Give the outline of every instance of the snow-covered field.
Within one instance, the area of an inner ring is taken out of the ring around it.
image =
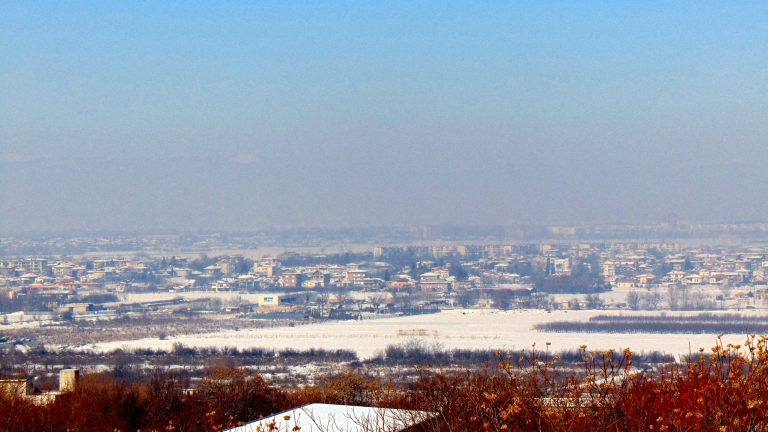
[[[178,342],[191,346],[228,346],[242,348],[252,347],[305,349],[314,348],[355,350],[361,358],[368,358],[385,349],[388,345],[419,339],[426,344],[445,349],[524,349],[535,343],[542,347],[549,341],[553,350],[574,349],[585,343],[590,349],[622,348],[627,347],[635,351],[660,351],[678,355],[697,351],[700,346],[708,350],[716,343],[716,334],[649,334],[645,333],[623,334],[595,333],[545,333],[532,330],[533,324],[556,320],[585,320],[597,314],[650,314],[659,312],[580,311],[555,311],[551,313],[537,310],[503,312],[490,310],[448,310],[437,314],[358,321],[334,322],[286,327],[253,329],[171,337],[166,340],[148,339],[104,343],[93,345],[94,349],[107,351],[119,348],[143,348],[168,349]],[[726,343],[743,344],[745,337],[741,335],[727,335],[723,338]]]

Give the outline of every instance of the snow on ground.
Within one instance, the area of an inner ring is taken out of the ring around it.
[[[259,301],[260,296],[268,292],[244,293],[229,291],[193,291],[191,292],[178,292],[132,293],[123,295],[123,301],[140,303],[171,300],[175,298],[182,298],[188,301],[199,300],[205,298],[218,298],[225,302],[239,300],[255,303]],[[616,288],[598,295],[607,305],[611,305],[626,301],[627,296],[631,291],[643,295],[649,292],[659,293],[665,299],[668,289],[664,287],[659,287],[649,290],[642,288]],[[703,293],[705,297],[712,299],[723,293],[722,287],[711,285],[698,285],[690,287],[690,295],[697,292]],[[557,303],[573,299],[584,300],[585,294],[555,294],[551,296]],[[750,288],[731,289],[731,294],[746,294]],[[760,308],[764,306],[752,302],[751,305]]]
[[[143,303],[159,301],[168,301],[177,298],[182,298],[188,301],[198,300],[208,298],[217,298],[223,301],[242,299],[246,301],[257,302],[261,293],[257,294],[253,294],[233,292],[197,291],[191,292],[183,292],[173,293],[169,292],[147,293],[131,293],[124,296],[124,302]]]
[[[173,337],[166,340],[148,339],[102,343],[91,346],[97,350],[108,351],[120,348],[136,348],[171,349],[174,342],[196,347],[225,346],[242,348],[259,347],[277,349],[348,349],[356,351],[361,358],[369,358],[384,350],[388,345],[401,343],[416,339],[422,340],[425,344],[443,349],[527,349],[534,343],[543,348],[545,342],[551,342],[551,350],[575,349],[584,343],[590,349],[629,348],[636,352],[645,351],[658,351],[679,355],[697,351],[701,346],[708,351],[716,343],[716,334],[654,334],[644,333],[622,334],[600,333],[547,333],[532,330],[533,324],[557,320],[585,320],[597,314],[653,314],[657,312],[579,311],[556,311],[549,313],[540,310],[512,311],[505,312],[488,310],[449,310],[436,314],[356,321],[329,322],[291,327],[262,328]],[[726,335],[723,339],[726,343],[743,344],[745,337],[741,335]]]

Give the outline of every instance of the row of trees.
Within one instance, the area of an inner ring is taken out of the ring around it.
[[[694,291],[687,287],[683,286],[669,286],[664,294],[656,290],[651,290],[644,292],[630,291],[626,296],[627,307],[633,310],[656,310],[665,305],[671,310],[709,310],[717,308],[717,302],[710,298],[700,291]]]
[[[718,314],[704,313],[683,316],[678,314],[668,315],[663,313],[659,315],[636,315],[630,316],[618,315],[600,315],[591,317],[587,322],[581,321],[557,321],[537,324],[533,326],[537,331],[554,332],[590,332],[613,333],[657,333],[661,334],[682,333],[696,334],[707,333],[711,334],[722,333],[737,334],[747,332],[753,332],[763,334],[768,332],[768,317],[752,316],[737,314]]]
[[[139,373],[143,367],[162,369],[174,365],[184,365],[187,369],[186,377],[199,377],[212,366],[226,361],[241,366],[257,367],[268,366],[297,366],[309,364],[333,364],[354,362],[358,361],[357,353],[350,350],[334,350],[314,349],[300,350],[288,348],[280,350],[262,348],[210,347],[190,347],[176,342],[170,350],[142,348],[132,349],[118,349],[104,353],[97,354],[90,350],[72,349],[62,349],[52,350],[42,345],[22,349],[10,348],[0,352],[0,379],[12,378],[21,368],[27,368],[33,365],[40,368],[40,377],[47,376],[46,372],[61,365],[77,365],[81,367],[96,368],[107,367],[115,369],[134,369]]]

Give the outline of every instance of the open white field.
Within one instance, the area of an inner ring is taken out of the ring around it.
[[[536,342],[540,348],[547,342],[551,342],[553,350],[573,349],[585,343],[592,350],[629,347],[634,351],[661,351],[672,354],[686,354],[701,347],[708,350],[716,343],[716,334],[649,334],[645,333],[623,334],[597,333],[545,333],[532,330],[533,324],[556,320],[586,320],[595,314],[650,314],[651,312],[559,311],[549,313],[539,310],[503,312],[486,310],[450,310],[436,314],[361,321],[331,322],[290,327],[251,329],[174,337],[166,340],[150,339],[111,342],[94,345],[97,350],[109,351],[118,348],[137,348],[170,349],[174,343],[180,342],[190,346],[228,346],[242,348],[252,347],[305,349],[314,348],[355,350],[361,358],[369,358],[388,346],[417,338],[428,344],[435,344],[443,349],[523,349]],[[744,344],[744,335],[725,335],[725,343]]]

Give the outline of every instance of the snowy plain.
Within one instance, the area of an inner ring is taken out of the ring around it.
[[[565,332],[561,333],[539,332],[531,328],[538,323],[560,320],[587,321],[589,317],[601,314],[630,315],[657,314],[661,312],[602,311],[554,311],[550,313],[540,310],[506,311],[467,309],[455,309],[433,314],[354,321],[331,321],[313,324],[267,328],[232,330],[195,335],[125,341],[106,342],[87,346],[98,351],[109,351],[120,348],[149,348],[170,350],[175,342],[194,347],[234,347],[241,348],[260,347],[281,350],[290,348],[303,350],[313,348],[354,350],[361,359],[373,357],[390,345],[419,340],[427,346],[443,349],[493,349],[518,350],[530,348],[535,342],[538,348],[544,348],[547,341],[551,343],[550,350],[577,349],[581,344],[595,350],[629,348],[636,352],[660,351],[669,354],[682,355],[697,351],[701,347],[708,351],[716,344],[716,334],[590,333]],[[744,344],[745,335],[732,334],[723,336],[724,343]],[[674,314],[695,314],[699,312],[678,312]],[[760,312],[747,312],[744,314],[755,314]]]

